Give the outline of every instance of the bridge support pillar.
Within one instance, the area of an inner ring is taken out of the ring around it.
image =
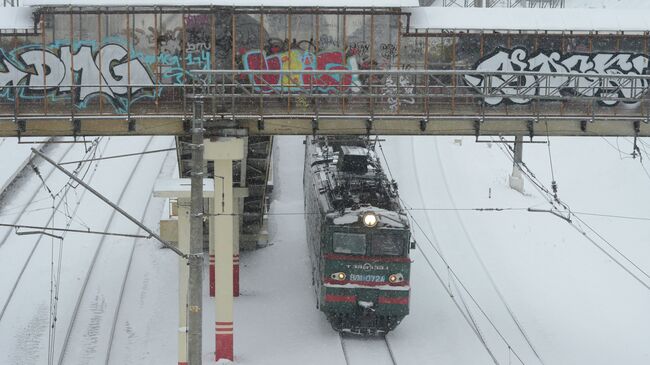
[[[188,327],[187,320],[187,301],[188,291],[189,269],[187,260],[183,257],[179,257],[179,314],[178,343],[178,365],[188,365],[187,340]],[[190,199],[178,199],[178,248],[183,252],[189,252],[190,246]]]
[[[215,236],[215,228],[213,219],[209,219],[208,223],[209,231],[209,244],[208,242],[209,250],[209,296],[214,298],[215,294],[215,253],[214,248]],[[209,202],[209,212],[212,217],[217,211],[215,208],[215,202],[212,198]]]
[[[233,222],[234,226],[233,230],[234,234],[233,245],[233,293],[234,297],[238,297],[240,292],[239,279],[240,266],[239,262],[240,246],[240,229],[241,213],[243,213],[243,199],[248,196],[248,187],[240,187],[234,189],[233,210]]]
[[[514,154],[513,169],[512,173],[509,177],[509,186],[513,189],[523,194],[524,192],[524,182],[523,173],[520,166],[523,156],[523,136],[515,136],[514,150]]]
[[[191,189],[190,179],[162,179],[157,181],[154,187],[154,196],[162,198],[177,199],[176,210],[172,206],[171,213],[177,210],[177,229],[170,228],[167,232],[174,232],[174,237],[164,238],[172,241],[177,239],[179,250],[184,253],[189,253],[190,247],[190,239]],[[188,365],[188,311],[189,263],[187,258],[179,257],[179,318],[178,341],[178,365]],[[212,179],[203,179],[203,195],[211,204],[213,199],[213,191],[214,183]],[[161,232],[162,230],[162,220],[161,222]]]
[[[214,228],[215,282],[215,303],[216,307],[215,326],[215,360],[224,359],[233,360],[233,333],[234,329],[233,312],[233,275],[234,259],[233,250],[235,239],[235,221],[233,205],[235,198],[233,188],[233,161],[242,159],[244,155],[244,147],[243,140],[235,138],[220,138],[215,141],[205,140],[204,145],[204,155],[206,160],[214,161],[214,199],[215,215],[211,216]]]

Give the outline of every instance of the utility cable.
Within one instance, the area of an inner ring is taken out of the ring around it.
[[[547,136],[547,145],[549,161],[552,180],[551,185],[553,193],[555,200],[558,200],[558,193],[557,195],[558,188],[557,183],[555,179],[554,172],[552,157],[551,148],[551,143],[549,135],[548,125],[548,121],[545,121],[546,130]]]
[[[176,150],[176,148],[168,148],[164,149],[161,149],[142,152],[125,154],[109,156],[105,157],[97,158],[92,158],[83,160],[69,161],[60,163],[60,165],[72,164],[93,161],[113,159],[120,158],[135,156],[146,154],[165,152],[169,151]]]
[[[407,211],[407,214],[425,237],[427,241],[437,254],[445,265],[453,277],[461,286],[482,314],[484,316],[501,339],[508,347],[521,363],[524,364],[524,362],[516,351],[513,348],[496,326],[492,320],[483,309],[446,260],[440,251],[429,237],[410,211]],[[425,258],[445,289],[456,304],[458,309],[464,313],[458,304],[453,298],[453,295],[450,288],[446,286],[439,275],[422,249],[420,247],[420,251]],[[491,355],[496,364],[498,363],[487,346],[477,328],[476,327],[475,332],[486,349]],[[385,163],[390,174],[389,165],[380,142],[379,146]],[[475,321],[464,316],[470,327],[474,328],[473,324]],[[401,204],[406,205],[402,198],[398,194],[398,199],[403,203]]]
[[[645,287],[645,288],[650,290],[650,285],[643,280],[622,263],[614,257],[602,247],[594,240],[588,236],[587,232],[583,230],[570,220],[565,220],[575,229],[582,234],[585,238],[614,262],[618,266],[630,275],[635,280]],[[521,166],[525,167],[521,170],[528,179],[542,195],[546,194],[547,196],[551,195],[548,189],[537,179],[529,168],[522,161]],[[556,202],[567,212],[571,215],[571,211],[567,204],[560,200],[550,199],[547,198],[548,202],[557,210],[555,203]],[[640,267],[636,264],[619,250],[615,248],[612,244],[607,241],[604,241],[628,262],[632,264],[636,268]],[[502,150],[514,163],[514,157],[509,152]],[[645,276],[648,276],[647,272],[640,270]],[[584,221],[579,218],[575,217],[580,221],[584,223]],[[592,232],[596,232],[593,228]]]

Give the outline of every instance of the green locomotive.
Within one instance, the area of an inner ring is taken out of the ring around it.
[[[313,280],[317,297],[317,307],[324,312],[335,330],[360,334],[379,334],[393,330],[409,312],[410,276],[410,227],[406,216],[399,202],[395,183],[388,180],[374,151],[374,144],[363,138],[347,137],[308,137],[305,142],[305,163],[303,179],[304,186],[307,235],[311,255]]]

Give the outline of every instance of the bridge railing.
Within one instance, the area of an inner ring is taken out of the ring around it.
[[[328,117],[367,118],[376,116],[414,118],[438,117],[596,119],[606,118],[650,120],[650,75],[534,72],[529,71],[431,70],[196,70],[190,72],[188,84],[123,84],[124,97],[111,103],[122,103],[116,113],[115,104],[101,106],[107,103],[102,97],[90,98],[83,110],[64,96],[59,99],[39,98],[37,93],[48,94],[48,85],[7,85],[4,89],[5,97],[0,100],[0,120],[76,118],[122,119],[126,118],[183,117],[191,114],[191,97],[199,97],[205,100],[205,113],[214,117],[249,118],[282,117]],[[61,89],[69,88],[72,95],[91,95],[100,92],[107,84],[87,84],[82,85],[56,85]]]
[[[522,71],[438,70],[330,70],[326,71],[252,70],[203,70],[192,71],[197,89],[192,93],[206,98],[208,110],[217,115],[229,115],[235,118],[275,116],[381,116],[487,116],[573,118],[617,117],[622,118],[647,119],[649,102],[648,93],[650,75],[558,73]]]

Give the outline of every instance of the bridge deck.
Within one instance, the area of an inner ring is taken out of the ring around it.
[[[396,8],[361,10],[357,9],[190,7],[135,8],[42,7],[34,34],[0,36],[0,136],[143,134],[183,135],[194,97],[202,97],[211,128],[246,129],[248,134],[367,133],[398,134],[533,134],[566,135],[649,135],[648,64],[649,34],[557,34],[421,33],[409,28],[409,13]]]

